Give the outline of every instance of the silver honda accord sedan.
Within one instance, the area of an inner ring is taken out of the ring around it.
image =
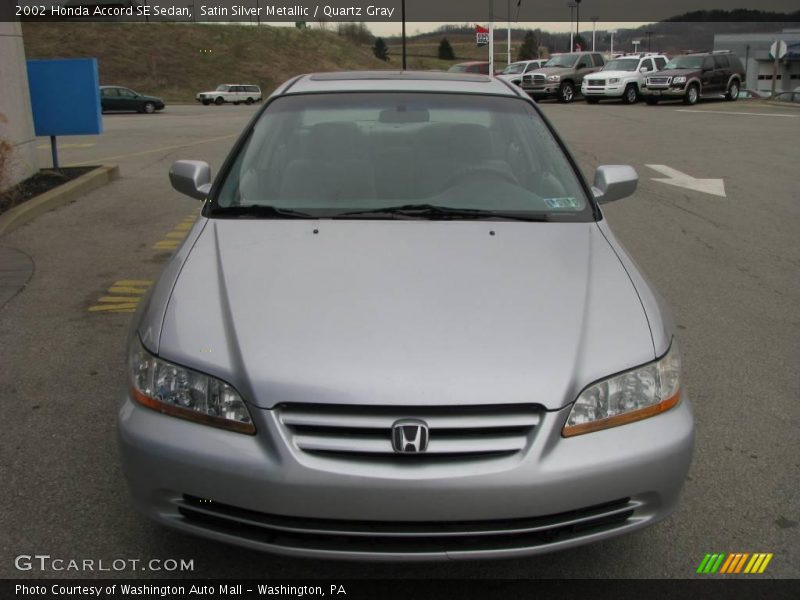
[[[681,382],[679,350],[667,308],[608,228],[600,206],[635,192],[637,173],[628,166],[600,166],[590,187],[551,125],[524,93],[500,80],[480,75],[401,72],[363,72],[303,75],[279,86],[243,133],[213,183],[207,163],[179,160],[169,172],[174,188],[204,202],[200,217],[136,315],[129,341],[128,384],[118,416],[122,463],[137,507],[156,521],[189,533],[256,549],[305,557],[387,560],[458,559],[519,556],[559,550],[638,530],[667,517],[675,508],[692,456],[694,428],[689,400]]]

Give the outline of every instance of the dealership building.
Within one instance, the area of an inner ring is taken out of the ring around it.
[[[729,50],[735,53],[742,61],[746,69],[745,88],[770,93],[772,88],[774,60],[769,54],[771,45],[778,40],[785,42],[788,51],[780,62],[776,84],[776,92],[790,91],[800,87],[800,29],[786,29],[781,32],[742,34],[717,34],[714,38],[714,50]]]

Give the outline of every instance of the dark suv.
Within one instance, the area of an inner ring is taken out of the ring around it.
[[[663,69],[647,77],[641,92],[648,104],[655,105],[662,99],[682,99],[685,104],[694,105],[700,98],[723,97],[732,101],[738,98],[745,72],[743,66],[736,55],[728,51],[716,51],[718,52],[700,53],[677,56],[668,62]]]

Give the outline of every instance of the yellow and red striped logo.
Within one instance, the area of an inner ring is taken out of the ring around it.
[[[762,574],[773,557],[773,553],[750,553],[740,552],[738,553],[707,553],[698,567],[696,573],[701,574]]]

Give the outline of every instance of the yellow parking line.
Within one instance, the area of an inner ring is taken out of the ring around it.
[[[167,233],[165,237],[165,238],[176,239],[182,239],[186,237],[186,232],[174,231],[173,232]]]
[[[142,286],[146,287],[150,286],[153,282],[152,280],[119,280],[112,285],[119,286],[131,286],[138,287]]]
[[[103,296],[98,299],[98,303],[138,303],[141,297],[137,296]]]
[[[95,305],[88,308],[89,312],[133,312],[137,307],[139,303],[132,303],[128,304],[109,304]]]
[[[113,286],[108,289],[108,293],[123,294],[135,294],[142,295],[147,292],[147,288],[142,288],[123,286]]]

